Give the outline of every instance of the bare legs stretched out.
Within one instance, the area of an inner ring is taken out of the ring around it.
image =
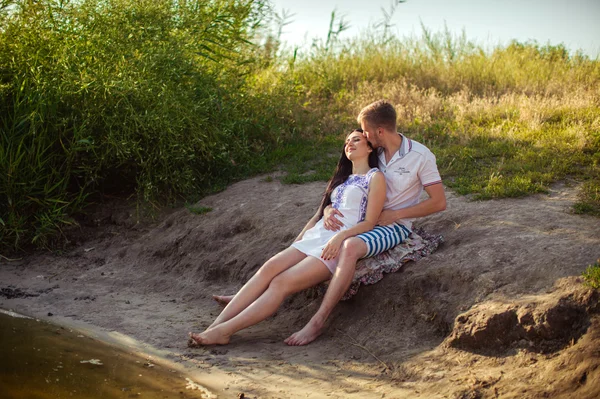
[[[201,345],[222,344],[227,344],[230,338],[235,332],[253,325],[269,317],[276,311],[287,296],[311,287],[330,278],[331,274],[325,265],[319,260],[313,257],[305,257],[298,263],[273,277],[265,288],[256,299],[248,303],[254,294],[263,286],[252,279],[260,274],[260,270],[235,296],[211,326],[201,334],[190,334],[191,339],[197,344]],[[303,254],[297,251],[302,256]]]
[[[251,304],[264,293],[273,279],[278,275],[284,271],[295,265],[306,257],[306,255],[294,248],[290,247],[279,253],[274,256],[266,262],[238,292],[227,304],[225,308],[208,329],[213,327],[236,316]]]
[[[350,285],[355,271],[356,263],[360,258],[366,254],[367,248],[363,241],[357,238],[350,238],[344,242],[343,246],[340,253],[340,259],[335,273],[332,278],[319,310],[301,330],[293,334],[284,341],[288,345],[296,346],[305,345],[315,340],[322,333],[324,325],[330,314]],[[213,296],[218,303],[229,303],[235,296],[215,296]],[[211,327],[216,326],[216,322]]]

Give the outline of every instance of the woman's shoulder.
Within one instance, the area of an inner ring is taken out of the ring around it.
[[[379,175],[378,174],[383,176],[383,174],[378,167],[374,167],[367,172],[366,176],[370,178],[375,175]]]
[[[383,173],[379,169],[373,168],[368,180],[369,191],[370,193],[374,191],[380,192],[384,192],[386,188],[385,177]]]
[[[370,185],[374,182],[384,182],[385,180],[384,174],[377,168],[372,168],[367,174],[367,178]]]

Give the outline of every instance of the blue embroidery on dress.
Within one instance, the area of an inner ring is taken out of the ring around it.
[[[331,195],[332,207],[335,209],[339,209],[341,203],[343,198],[344,184],[343,182],[342,184],[335,188]]]
[[[364,221],[366,216],[367,200],[367,195],[363,195],[359,209],[359,222],[360,222]]]
[[[377,168],[373,168],[365,175],[366,181],[367,186],[366,184],[367,193],[364,194],[361,200],[360,206],[359,209],[359,222],[360,222],[364,221],[366,217],[366,213],[368,194],[368,186],[370,183],[371,178],[378,170]]]
[[[373,168],[364,175],[351,175],[333,191],[331,197],[333,209],[339,209],[340,205],[346,199],[347,189],[350,186],[356,186],[368,191],[370,180],[373,174],[379,170],[377,168]],[[359,221],[363,221],[366,215],[367,194],[364,194],[359,207],[359,213],[360,217]]]

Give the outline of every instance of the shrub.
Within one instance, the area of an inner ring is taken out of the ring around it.
[[[30,242],[43,246],[70,221],[69,216],[88,202],[90,193],[136,190],[140,199],[171,198],[197,192],[219,179],[226,180],[238,172],[233,164],[246,164],[249,157],[277,140],[269,126],[254,114],[260,99],[249,98],[248,76],[253,68],[252,38],[263,17],[264,3],[250,0],[226,1],[111,0],[97,1],[24,0],[3,2],[0,36],[0,171],[0,241],[3,247],[17,248]]]
[[[593,288],[598,289],[600,288],[600,258],[597,262],[589,266],[583,274],[583,279],[584,277],[585,284]]]

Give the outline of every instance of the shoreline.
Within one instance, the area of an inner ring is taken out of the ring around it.
[[[80,334],[89,338],[143,360],[152,361],[153,364],[159,365],[166,370],[179,373],[187,380],[188,378],[201,389],[216,399],[222,397],[217,393],[222,390],[223,381],[229,380],[229,376],[225,374],[220,375],[216,378],[217,382],[213,381],[209,382],[206,373],[203,374],[200,370],[194,369],[193,364],[183,360],[180,364],[170,359],[174,353],[156,348],[133,337],[122,334],[116,331],[108,331],[92,324],[64,317],[44,316],[29,315],[8,309],[0,308],[0,313],[11,317],[24,318],[41,321],[50,325],[67,329],[71,332]],[[183,390],[187,388],[183,385],[177,389]],[[215,370],[210,370],[214,374]]]

